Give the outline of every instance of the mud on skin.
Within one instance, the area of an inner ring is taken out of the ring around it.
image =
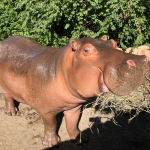
[[[67,130],[71,140],[75,140],[78,136],[80,132],[77,126],[82,104],[92,97],[97,97],[102,92],[107,92],[111,91],[118,95],[123,95],[128,94],[134,90],[140,85],[145,83],[145,79],[144,75],[149,65],[149,61],[147,57],[124,53],[116,49],[118,44],[113,40],[107,40],[107,36],[104,35],[101,39],[85,38],[73,40],[67,45],[61,48],[55,48],[44,46],[30,39],[20,36],[12,36],[0,43],[0,86],[4,95],[6,104],[5,109],[5,113],[9,115],[15,115],[17,111],[15,107],[13,99],[17,100],[19,102],[24,103],[29,105],[41,114],[44,124],[44,133],[43,144],[48,147],[52,147],[59,144],[60,139],[56,134],[56,116],[59,112],[63,112],[65,117]],[[86,142],[87,138],[84,134],[82,140]]]

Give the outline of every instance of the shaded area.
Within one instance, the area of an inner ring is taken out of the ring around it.
[[[107,122],[104,124],[97,124],[97,125],[94,123],[91,129],[87,129],[82,132],[86,134],[87,134],[89,138],[89,142],[81,145],[77,145],[73,143],[70,141],[61,142],[58,148],[50,148],[52,149],[47,148],[42,150],[52,150],[50,149],[57,150],[100,150],[98,149],[107,150],[146,150],[150,149],[150,143],[149,145],[150,137],[149,131],[150,129],[150,114],[143,112],[144,113],[140,113],[140,115],[135,118],[128,124],[128,119],[131,117],[127,114],[120,115],[114,119],[116,121],[118,125],[116,125],[111,121]],[[98,131],[99,129],[99,133],[98,135]],[[92,121],[94,120],[93,118]]]

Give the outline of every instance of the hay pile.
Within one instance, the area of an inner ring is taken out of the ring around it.
[[[92,105],[93,108],[98,107],[98,111],[100,112],[106,108],[110,108],[111,110],[115,110],[115,113],[118,112],[122,111],[124,113],[130,113],[132,109],[136,110],[136,114],[132,117],[130,121],[141,112],[144,111],[150,113],[150,85],[141,85],[141,86],[130,94],[128,95],[122,96],[118,96],[112,93],[102,93],[96,100]]]

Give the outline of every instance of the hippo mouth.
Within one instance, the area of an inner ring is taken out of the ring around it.
[[[100,93],[103,92],[110,92],[110,90],[106,84],[105,83],[102,71],[101,70],[101,75],[99,77],[99,87]]]
[[[100,91],[105,92],[110,92],[110,89],[105,85],[107,84],[103,83],[100,88]]]

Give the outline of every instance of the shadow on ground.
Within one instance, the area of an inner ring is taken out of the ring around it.
[[[143,112],[140,115],[135,118],[128,124],[128,119],[130,118],[129,114],[124,114],[117,117],[115,119],[118,125],[114,124],[112,120],[103,124],[97,124],[99,125],[93,124],[93,125],[91,129],[87,129],[83,131],[83,133],[88,135],[89,139],[89,142],[81,145],[77,145],[73,143],[70,141],[61,142],[58,148],[47,148],[42,150],[149,150],[150,148],[150,136],[149,132],[150,128],[150,114]]]

